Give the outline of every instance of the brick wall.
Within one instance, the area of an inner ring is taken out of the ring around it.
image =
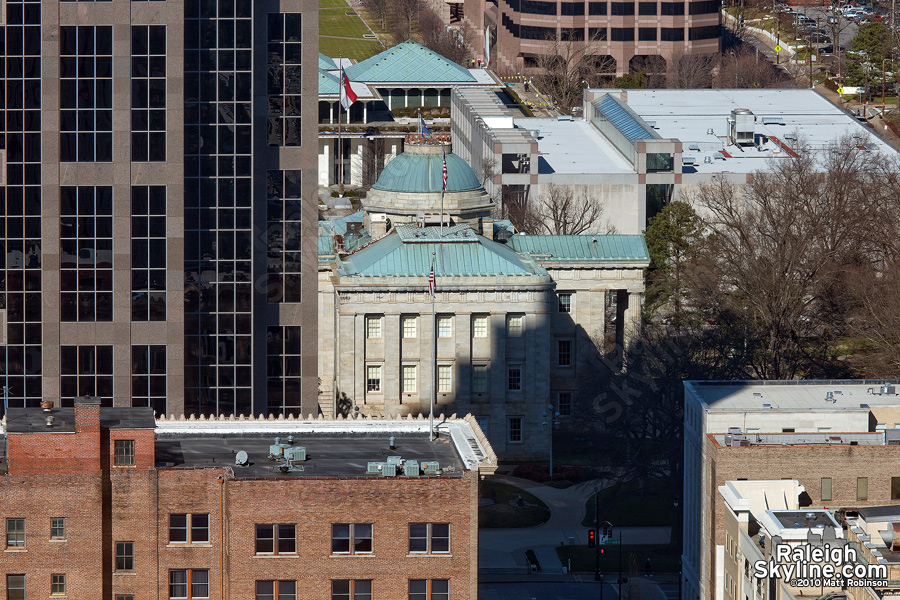
[[[724,544],[725,516],[726,506],[717,489],[727,481],[741,479],[758,480],[797,479],[812,499],[812,506],[830,508],[894,504],[898,501],[891,498],[891,477],[900,477],[900,446],[774,446],[722,447],[707,435],[706,444],[707,459],[705,463],[710,484],[709,489],[704,490],[711,508],[707,524],[713,535],[712,543],[708,543],[706,551],[711,576],[715,574],[715,546]],[[868,477],[868,495],[866,500],[857,500],[857,477]],[[821,501],[821,478],[832,478],[832,500]],[[713,583],[708,577],[707,592],[711,595]]]
[[[208,569],[210,598],[218,598],[222,585],[221,560],[225,567],[224,598],[254,599],[256,580],[296,579],[298,598],[329,598],[331,579],[371,579],[377,598],[406,598],[409,579],[449,579],[452,600],[477,599],[477,472],[467,472],[461,477],[335,479],[307,478],[235,479],[229,468],[189,469],[153,467],[153,431],[99,431],[90,433],[22,434],[10,436],[14,470],[0,479],[0,523],[9,518],[26,518],[26,548],[0,553],[0,597],[5,591],[5,574],[26,573],[26,598],[50,597],[50,573],[66,573],[68,597],[90,600],[111,599],[116,594],[132,594],[136,598],[167,598],[169,575],[171,569]],[[297,556],[255,556],[255,527],[257,523],[294,523],[297,527]],[[412,522],[450,523],[450,554],[408,555],[408,524]],[[331,523],[372,523],[374,552],[370,555],[331,555]],[[192,544],[169,544],[169,515],[173,513],[209,514],[209,542]],[[115,467],[112,451],[116,439],[135,439],[135,467]],[[134,544],[134,571],[124,572],[115,569],[115,542]],[[50,525],[52,517],[66,518],[66,539],[50,540]],[[47,459],[34,449],[54,447],[61,457],[49,472],[42,472]],[[82,472],[76,463],[83,458],[92,464],[91,472]],[[70,467],[69,473],[54,472],[64,464]]]

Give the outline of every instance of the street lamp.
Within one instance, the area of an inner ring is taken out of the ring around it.
[[[554,407],[552,403],[548,405],[548,410],[551,416],[551,419],[549,424],[550,430],[549,459],[549,471],[550,479],[552,482],[553,476],[553,428],[559,425],[559,411],[553,412]],[[542,414],[545,419],[544,425],[548,424],[546,420],[548,413],[546,412]]]

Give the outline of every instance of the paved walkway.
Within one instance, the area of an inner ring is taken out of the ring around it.
[[[541,571],[544,577],[564,571],[554,548],[563,545],[587,545],[587,529],[580,524],[584,516],[585,502],[604,482],[599,480],[584,482],[565,489],[559,489],[531,481],[504,475],[494,475],[490,480],[515,486],[526,490],[543,501],[551,510],[550,519],[544,524],[529,528],[495,529],[481,529],[479,536],[479,562],[481,570],[514,571],[527,572],[525,549],[533,549],[541,566]],[[613,534],[616,538],[621,532],[623,544],[629,545],[668,544],[672,533],[669,527],[622,527],[613,529]]]

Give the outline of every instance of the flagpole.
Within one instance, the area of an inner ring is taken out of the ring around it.
[[[434,440],[434,428],[433,424],[434,416],[434,406],[436,402],[436,398],[437,382],[435,376],[437,333],[437,325],[435,313],[436,280],[428,286],[431,293],[432,311],[432,333],[433,331],[431,354],[431,369],[432,391],[430,402],[429,417],[429,440]],[[431,273],[431,277],[434,278],[435,260],[435,252],[433,252],[433,256]]]
[[[338,104],[339,111],[338,118],[338,149],[339,171],[339,180],[338,184],[339,188],[339,197],[343,198],[344,189],[343,174],[343,152],[341,132],[342,110],[342,105],[343,95],[340,96]],[[345,84],[344,77],[344,70],[342,60],[342,53],[339,56],[339,63],[341,67],[341,80],[340,85],[342,90]]]
[[[447,182],[447,174],[446,159],[443,141],[441,141],[442,149],[442,185],[440,201],[440,238],[443,238],[443,227],[444,205],[444,194]]]

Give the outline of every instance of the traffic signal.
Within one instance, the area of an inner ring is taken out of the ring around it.
[[[591,548],[595,547],[597,542],[596,535],[596,529],[589,529],[588,536],[588,547]]]
[[[605,555],[606,548],[605,547],[601,547],[600,549],[600,553],[601,555]]]

